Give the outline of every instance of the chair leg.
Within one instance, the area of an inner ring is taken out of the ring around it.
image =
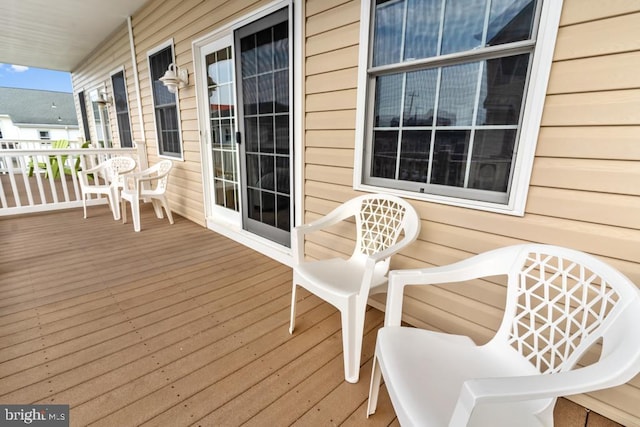
[[[131,201],[131,207],[134,226],[134,231],[139,232],[141,228],[140,225],[140,212],[139,201],[140,200],[136,199]]]
[[[169,206],[168,201],[165,196],[164,198],[163,196],[162,203],[164,208],[167,216],[169,220],[170,224],[174,224],[174,222],[171,210]]]
[[[84,219],[87,219],[87,213],[86,198],[86,194],[83,193],[82,196],[83,207],[84,215]]]
[[[158,219],[162,219],[164,216],[162,210],[162,206],[159,200],[155,198],[152,198],[151,201],[155,214]]]
[[[121,212],[122,220],[123,224],[126,224],[127,218],[127,212],[125,204],[125,198],[121,199]]]
[[[292,287],[292,288],[291,311],[289,333],[292,334],[295,328],[296,306],[296,294],[297,286],[294,280]]]
[[[375,413],[377,407],[379,392],[381,381],[381,370],[379,364],[377,360],[377,354],[374,354],[372,372],[370,385],[368,402],[367,411],[367,419],[371,415]]]
[[[108,196],[110,209],[112,210],[112,215],[113,213],[114,220],[120,220],[120,204],[119,204],[117,199],[117,195],[113,189],[109,192]]]
[[[163,208],[171,225],[174,224],[173,216],[169,207],[168,202],[165,196],[160,196],[160,197],[152,199],[152,204],[157,218],[161,219],[164,217],[163,212]]]
[[[364,325],[364,318],[366,307],[366,300],[364,307],[360,307],[355,296],[350,298],[349,302],[346,309],[341,311],[343,343],[343,348],[345,380],[351,383],[357,383],[359,380],[360,362]]]

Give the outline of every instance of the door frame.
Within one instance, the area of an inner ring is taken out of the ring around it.
[[[293,209],[292,227],[302,223],[303,201],[303,127],[304,107],[303,80],[304,71],[303,50],[303,32],[304,0],[277,0],[268,3],[241,17],[219,27],[213,28],[211,32],[193,41],[192,44],[198,123],[200,138],[200,148],[204,219],[207,228],[253,249],[289,266],[294,262],[290,248],[254,234],[243,229],[241,224],[230,222],[214,214],[211,199],[213,189],[208,177],[212,169],[209,152],[210,144],[206,137],[207,133],[208,119],[207,99],[203,95],[206,91],[206,78],[202,74],[204,47],[229,35],[232,37],[235,30],[242,27],[285,7],[289,7],[289,19],[292,24],[293,32],[290,36],[293,69],[291,70],[293,83],[292,126],[293,149],[291,165],[293,169],[293,191],[292,195]]]
[[[206,218],[217,218],[231,225],[241,225],[241,211],[232,211],[217,205],[213,199],[215,191],[215,187],[213,174],[214,166],[212,156],[212,145],[210,139],[209,103],[207,98],[207,101],[203,101],[202,105],[198,104],[198,115],[203,117],[203,124],[200,128],[202,175],[204,194],[204,205]],[[206,74],[204,56],[223,47],[233,47],[233,33],[222,35],[200,47],[200,63],[195,70],[195,74],[203,80],[203,86],[197,89],[204,91],[203,94],[207,91],[207,85],[203,78]],[[235,122],[237,128],[237,106],[235,78],[232,86],[234,105],[236,112]],[[235,69],[234,65],[235,59],[232,59],[232,66],[233,68],[232,73],[235,77]],[[238,156],[236,156],[236,170],[240,171],[239,167]],[[236,127],[231,131],[235,135]],[[204,75],[198,74],[204,70]],[[243,203],[239,199],[237,203]]]

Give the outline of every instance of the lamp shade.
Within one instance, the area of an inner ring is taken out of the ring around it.
[[[188,80],[188,75],[187,70],[180,69],[175,63],[170,63],[168,68],[164,75],[159,79],[167,88],[170,93],[176,93],[179,86],[180,87],[186,87]]]

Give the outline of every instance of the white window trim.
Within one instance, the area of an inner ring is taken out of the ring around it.
[[[371,9],[372,0],[361,0],[360,39],[355,140],[355,152],[353,185],[356,190],[371,192],[386,192],[409,198],[474,209],[513,215],[523,216],[527,198],[543,110],[562,8],[563,0],[547,0],[543,2],[540,18],[537,41],[531,67],[531,77],[528,83],[518,148],[509,195],[509,201],[507,205],[495,203],[470,200],[430,194],[422,194],[410,191],[378,187],[363,183],[363,155],[365,147],[367,110],[368,59],[370,43]]]
[[[153,97],[152,77],[151,70],[150,56],[168,47],[171,47],[172,58],[172,62],[176,62],[175,55],[175,50],[174,39],[170,37],[170,39],[161,44],[158,45],[152,49],[147,51],[147,58],[148,74],[151,92],[151,101],[153,109],[154,125],[154,131],[156,142],[156,150],[158,157],[178,161],[184,161],[184,143],[182,135],[181,120],[181,114],[179,94],[179,90],[174,94],[176,102],[176,106],[178,129],[178,133],[180,145],[180,150],[179,157],[166,155],[167,154],[161,154],[160,144],[157,132],[157,122],[155,101]]]
[[[118,73],[122,72],[123,76],[124,83],[125,89],[125,97],[127,104],[127,109],[129,117],[129,125],[131,136],[133,146],[135,147],[135,142],[133,139],[133,132],[131,116],[131,110],[129,100],[126,71],[124,66],[120,66],[110,72],[109,77],[109,86],[111,87],[111,91],[113,100],[113,113],[115,117],[116,131],[118,137],[118,141],[122,149],[122,141],[120,133],[117,110],[115,106],[115,91],[113,85],[113,76]]]

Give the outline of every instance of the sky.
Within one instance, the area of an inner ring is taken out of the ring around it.
[[[0,87],[24,88],[29,89],[47,90],[72,93],[72,87],[70,73],[8,64],[0,63]]]

